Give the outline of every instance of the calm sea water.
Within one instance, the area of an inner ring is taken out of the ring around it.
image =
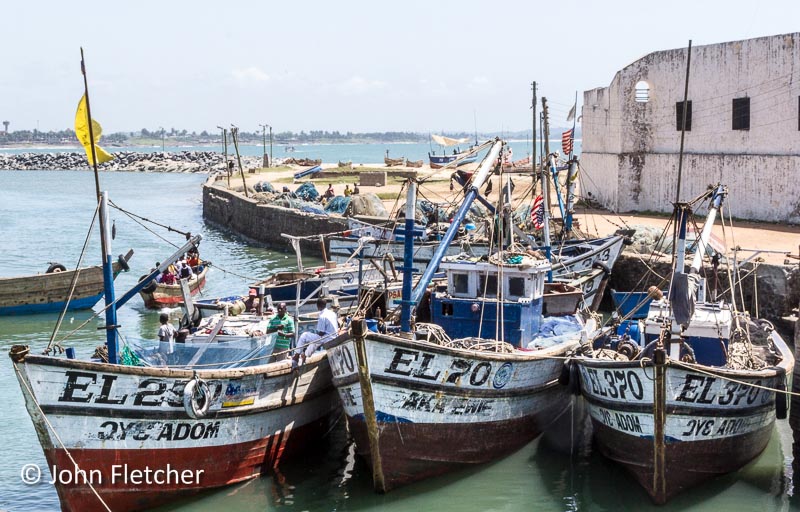
[[[207,493],[164,509],[186,511],[344,510],[373,511],[440,510],[444,511],[589,510],[786,510],[799,508],[792,481],[791,433],[786,422],[781,422],[764,454],[745,469],[680,496],[665,507],[652,507],[645,493],[622,470],[593,451],[583,432],[566,424],[501,461],[403,488],[386,495],[373,494],[368,466],[355,456],[342,423],[322,447],[281,468],[281,472],[230,488]],[[75,266],[92,215],[94,187],[92,173],[84,172],[0,171],[0,277],[44,271],[50,261]],[[294,256],[252,246],[202,223],[200,185],[205,177],[194,175],[107,173],[101,175],[102,187],[119,206],[178,229],[204,235],[200,253],[214,263],[205,294],[211,296],[240,293],[248,282],[293,265]],[[46,464],[6,352],[12,344],[30,344],[36,352],[46,345],[57,315],[0,317],[0,399],[5,406],[0,425],[0,511],[48,511],[60,508],[54,488],[46,483],[30,486],[21,483],[20,470],[24,464]],[[116,279],[117,291],[127,290],[152,264],[172,252],[172,247],[119,212],[111,210],[116,226],[115,254],[134,248],[131,272]],[[157,331],[157,312],[147,311],[137,297],[118,313],[123,332],[127,338],[152,339]],[[88,356],[103,340],[96,329],[100,322],[95,320],[64,345],[76,347],[79,356]],[[68,314],[62,334],[90,317],[87,312]],[[99,245],[96,234],[86,255],[86,264],[99,261]],[[183,237],[158,231],[169,240],[180,245]]]

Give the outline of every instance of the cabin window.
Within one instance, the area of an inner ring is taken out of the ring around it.
[[[525,279],[522,277],[508,277],[508,292],[510,296],[521,297],[525,297]]]
[[[750,126],[750,100],[749,96],[744,98],[734,98],[732,106],[732,130],[749,130]]]
[[[683,113],[684,101],[676,102],[676,131],[682,131],[683,121]],[[692,100],[687,101],[686,118],[686,131],[691,131],[692,121]]]
[[[468,274],[454,273],[453,276],[453,293],[457,295],[459,294],[464,295],[469,294],[469,283]]]
[[[650,98],[650,85],[645,81],[638,81],[635,86],[635,101],[641,103],[645,103],[649,102]]]
[[[480,275],[478,295],[481,296],[493,297],[497,296],[498,288],[497,290],[498,285],[497,274],[491,274],[487,275]]]
[[[453,304],[444,302],[442,304],[442,316],[453,316]]]

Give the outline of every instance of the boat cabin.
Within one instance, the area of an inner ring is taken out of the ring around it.
[[[506,253],[492,256],[489,261],[443,260],[439,268],[446,273],[447,281],[446,291],[434,292],[431,298],[431,316],[433,323],[440,325],[451,338],[477,337],[502,340],[518,347],[525,346],[539,330],[542,317],[543,299],[546,275],[550,268],[550,261],[534,258],[527,255]]]

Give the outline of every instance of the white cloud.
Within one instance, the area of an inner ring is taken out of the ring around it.
[[[359,76],[353,76],[339,83],[336,88],[341,94],[351,96],[358,95],[362,95],[373,91],[385,89],[387,85],[386,82],[378,80],[368,80]]]
[[[476,76],[471,79],[468,84],[468,88],[474,90],[486,90],[490,85],[490,81],[487,77],[483,76]]]
[[[251,66],[243,69],[233,69],[232,74],[236,81],[240,83],[245,84],[256,82],[266,82],[270,80],[270,76],[265,72],[255,66]]]

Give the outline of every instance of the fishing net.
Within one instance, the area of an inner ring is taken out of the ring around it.
[[[262,181],[260,182],[259,182],[253,187],[256,192],[267,192],[272,193],[276,192],[275,188],[272,185],[272,184],[266,181]]]
[[[388,218],[388,213],[381,199],[376,195],[372,193],[368,193],[351,196],[352,214],[355,215],[359,215]]]
[[[334,196],[325,206],[325,211],[329,213],[344,214],[351,202],[351,198],[342,196]]]
[[[319,198],[320,194],[316,189],[313,183],[309,182],[304,182],[295,192],[296,196],[306,201],[315,201]]]

